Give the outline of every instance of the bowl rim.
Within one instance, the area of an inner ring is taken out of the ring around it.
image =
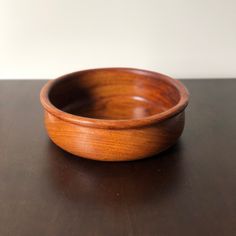
[[[114,129],[134,128],[142,126],[146,126],[155,123],[160,122],[176,115],[177,115],[185,109],[188,104],[189,100],[189,93],[186,87],[178,80],[172,78],[168,76],[157,72],[141,69],[132,68],[126,67],[107,67],[105,68],[99,68],[82,70],[66,74],[59,77],[53,80],[49,80],[42,88],[40,94],[40,100],[45,110],[51,114],[62,120],[75,124],[90,127]],[[133,119],[120,119],[116,120],[108,119],[102,119],[92,118],[81,116],[75,115],[62,111],[52,104],[49,98],[49,93],[52,87],[59,81],[64,80],[71,76],[76,74],[89,72],[101,70],[111,70],[116,71],[124,70],[133,73],[138,74],[149,75],[165,81],[174,86],[178,91],[180,95],[180,98],[178,103],[169,109],[163,112],[141,118]]]

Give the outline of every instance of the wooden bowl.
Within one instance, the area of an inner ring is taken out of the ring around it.
[[[180,136],[184,127],[184,110],[187,105],[189,96],[187,90],[181,82],[159,73],[136,69],[126,68],[106,68],[102,69],[94,69],[81,71],[69,74],[49,82],[42,88],[40,96],[41,102],[45,110],[45,125],[49,136],[53,142],[63,149],[77,156],[96,160],[109,161],[122,161],[140,159],[159,153],[174,144]]]

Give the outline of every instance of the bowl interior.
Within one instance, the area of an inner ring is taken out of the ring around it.
[[[91,70],[74,73],[66,76],[56,81],[49,90],[48,96],[51,103],[59,109],[65,112],[80,116],[99,119],[119,120],[122,119],[136,119],[145,117],[160,113],[165,111],[176,105],[180,99],[180,94],[177,88],[169,81],[162,78],[164,76],[158,74],[135,70],[109,69]]]

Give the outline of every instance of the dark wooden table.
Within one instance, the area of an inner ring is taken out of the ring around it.
[[[186,111],[186,127],[183,135],[177,145],[160,155],[140,161],[120,163],[105,163],[76,158],[60,149],[50,142],[44,130],[42,110],[39,101],[39,91],[45,81],[22,81],[0,81],[0,235],[20,235],[24,236],[61,235],[102,235],[106,236],[115,235],[131,235],[150,236],[156,235],[169,236],[198,235],[231,236],[236,235],[236,80],[183,80],[191,94],[190,104]]]

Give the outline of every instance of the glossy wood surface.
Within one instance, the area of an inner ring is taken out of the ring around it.
[[[187,107],[186,118],[186,129],[177,145],[159,155],[133,162],[99,162],[74,157],[56,146],[49,139],[42,124],[43,110],[37,96],[41,88],[46,81],[0,81],[0,213],[0,236],[48,236],[99,235],[151,236],[155,235],[174,236],[210,236],[231,236],[236,235],[236,170],[235,146],[236,134],[236,112],[234,108],[236,99],[236,80],[183,80],[191,94],[191,106]]]
[[[45,125],[49,136],[58,146],[71,153],[78,156],[96,160],[115,161],[132,160],[139,159],[153,155],[165,150],[176,142],[183,130],[184,126],[184,110],[188,102],[188,93],[184,86],[179,82],[168,77],[157,73],[134,69],[120,68],[108,68],[106,69],[100,69],[81,71],[64,76],[54,81],[50,81],[42,90],[41,95],[41,102],[45,109]]]

